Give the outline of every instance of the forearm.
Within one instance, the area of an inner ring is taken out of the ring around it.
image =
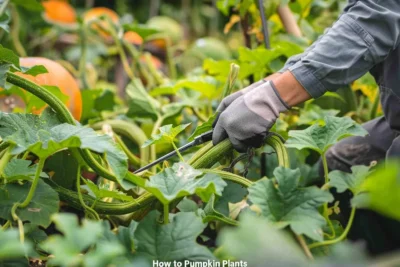
[[[398,46],[399,42],[400,22],[400,4],[396,1],[363,0],[365,1],[359,1],[346,9],[347,12],[343,14],[330,30],[323,35],[317,42],[304,53],[291,60],[285,69],[289,70],[296,80],[311,96],[315,98],[320,96],[329,90],[335,90],[355,80],[364,74],[376,64],[384,60],[389,53]],[[301,98],[292,96],[288,98],[295,103]],[[284,91],[283,99],[288,92]]]
[[[286,71],[279,75],[274,76],[272,80],[275,86],[277,92],[281,98],[287,105],[291,107],[301,103],[311,98],[311,96],[296,79],[290,71]]]

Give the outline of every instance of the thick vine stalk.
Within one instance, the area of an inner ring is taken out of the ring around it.
[[[8,70],[6,80],[10,83],[19,87],[31,93],[36,96],[42,100],[52,108],[57,114],[59,118],[62,122],[77,125],[73,117],[69,111],[61,101],[56,97],[44,88],[32,82],[9,71]],[[88,149],[78,149],[77,150],[82,158],[79,158],[78,154],[74,153],[75,149],[72,149],[74,156],[78,157],[78,161],[84,160],[94,171],[100,175],[105,178],[113,181],[117,181],[117,179],[114,174],[113,174],[105,168],[98,162],[96,160]]]
[[[100,130],[104,124],[110,125],[115,133],[119,134],[131,140],[138,145],[140,152],[140,157],[142,162],[141,167],[148,163],[150,159],[150,151],[149,147],[142,148],[143,143],[148,139],[146,135],[140,127],[135,124],[136,123],[120,120],[105,120],[91,125],[92,128],[96,130]]]

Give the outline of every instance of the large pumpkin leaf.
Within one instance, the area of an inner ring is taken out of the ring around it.
[[[366,179],[363,182],[359,188],[358,193],[351,201],[352,205],[357,208],[365,208],[370,209],[389,217],[400,220],[400,168],[397,162],[390,162],[385,166],[375,171]]]
[[[130,99],[129,109],[126,115],[133,118],[141,117],[139,118],[150,118],[156,120],[160,113],[160,109],[161,105],[158,101],[149,95],[140,80],[135,79],[127,86],[126,91]]]
[[[324,119],[326,124],[322,126],[318,124],[315,124],[304,130],[295,130],[289,131],[289,138],[286,143],[286,146],[296,148],[300,150],[306,148],[314,150],[321,154],[325,153],[330,147],[340,140],[346,137],[351,136],[365,136],[368,132],[350,118],[346,117],[341,118],[337,117],[328,116]]]
[[[370,167],[361,165],[359,166],[355,166],[351,167],[352,173],[343,172],[338,170],[333,171],[329,173],[328,178],[329,176],[329,183],[331,186],[336,188],[339,193],[341,193],[348,189],[355,195],[356,195],[360,192],[361,186],[366,178],[371,174]]]
[[[226,185],[226,182],[221,178],[215,174],[204,174],[200,171],[183,162],[179,162],[174,164],[171,168],[167,168],[163,171],[150,177],[150,178],[146,183],[145,187],[157,197],[163,204],[167,204],[171,202],[175,199],[190,195],[196,194],[204,201],[208,201],[213,194],[221,195],[223,189]]]
[[[237,259],[243,260],[249,266],[308,266],[308,262],[300,248],[293,240],[292,238],[283,232],[278,230],[263,219],[246,214],[242,217],[238,227],[232,228],[223,228],[218,237],[217,242],[223,252]]]
[[[183,212],[169,216],[172,218],[170,223],[165,225],[157,223],[160,214],[156,211],[152,211],[139,224],[135,232],[135,237],[138,241],[137,251],[139,255],[143,255],[152,260],[167,261],[179,261],[183,260],[198,261],[205,261],[215,259],[214,255],[204,246],[202,246],[196,243],[196,239],[203,231],[208,224],[203,223],[200,217],[196,216],[195,213]]]
[[[59,198],[57,192],[55,191],[43,181],[39,180],[35,193],[29,205],[24,208],[18,208],[16,212],[20,219],[24,221],[29,221],[33,224],[48,227],[51,222],[50,216],[59,211]],[[22,203],[28,194],[31,186],[31,182],[27,182],[22,185],[9,183],[0,188],[0,218],[12,220],[11,209],[16,202]]]
[[[78,147],[91,150],[98,153],[104,153],[111,169],[119,180],[123,179],[127,171],[127,155],[113,141],[108,135],[99,135],[93,129],[86,127],[67,124],[59,124],[54,113],[47,108],[41,117],[35,115],[29,114],[0,113],[0,135],[4,141],[14,145],[12,154],[18,154],[26,151],[30,151],[40,157],[45,158],[63,149],[74,147]]]
[[[142,146],[142,147],[146,147],[150,145],[155,144],[172,143],[177,135],[187,128],[190,124],[191,123],[187,124],[179,125],[173,128],[171,124],[163,126],[159,129],[160,133],[158,134],[153,134],[150,139],[146,140]]]
[[[84,220],[82,226],[78,226],[78,220],[76,216],[71,214],[64,214],[60,213],[53,216],[52,220],[53,220],[57,228],[63,235],[52,235],[42,244],[42,248],[54,255],[54,257],[48,260],[50,264],[65,266],[78,266],[82,259],[81,253],[92,245],[94,245],[101,235],[103,230],[100,222],[95,222],[87,220]]]
[[[333,201],[333,195],[316,187],[297,188],[298,186],[301,174],[299,169],[293,170],[282,167],[275,168],[274,174],[277,184],[276,186],[273,179],[261,179],[249,188],[249,198],[251,202],[260,208],[262,216],[266,218],[270,221],[281,227],[289,226],[296,234],[304,234],[312,239],[320,241],[323,240],[322,231],[322,226],[326,223],[324,218],[319,214],[318,209],[324,203]]]
[[[3,177],[8,181],[6,182],[11,182],[17,180],[32,180],[35,174],[37,168],[37,164],[31,165],[32,161],[14,158],[8,162],[4,170]],[[45,173],[43,171],[40,175],[40,177],[46,178],[49,176]]]
[[[29,240],[25,240],[25,242],[21,244],[19,237],[19,231],[16,229],[9,229],[4,231],[0,228],[0,266],[14,266],[5,264],[4,260],[8,260],[20,258],[24,257],[29,254],[32,250],[32,244]]]
[[[300,111],[300,115],[298,120],[296,123],[299,125],[312,125],[317,123],[320,124],[324,122],[324,118],[327,116],[333,116],[337,115],[340,111],[339,110],[329,109],[323,109],[319,106],[314,104],[308,103],[307,103],[304,108]]]

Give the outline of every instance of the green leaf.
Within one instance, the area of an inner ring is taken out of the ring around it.
[[[59,124],[56,115],[50,109],[46,109],[40,117],[35,115],[29,114],[0,113],[0,136],[6,142],[15,145],[11,153],[16,155],[26,151],[30,151],[41,158],[46,158],[59,151],[68,148],[79,147],[83,149],[89,149],[98,153],[104,153],[107,160],[112,171],[120,182],[124,178],[127,171],[127,156],[121,149],[108,135],[98,135],[93,129],[86,127],[67,124]]]
[[[10,64],[19,69],[20,65],[19,62],[19,58],[12,50],[5,48],[4,47],[0,45],[0,63],[4,64],[5,63]]]
[[[352,173],[343,172],[338,170],[333,171],[329,173],[328,178],[329,176],[329,183],[331,186],[336,188],[338,193],[342,193],[348,189],[354,194],[352,195],[356,195],[361,191],[361,186],[365,180],[371,173],[370,167],[361,165],[359,166],[352,166],[351,169]]]
[[[5,63],[1,63],[0,68],[0,87],[2,88],[6,88],[6,79],[7,73],[12,65],[12,64]]]
[[[123,192],[111,191],[109,190],[104,188],[100,188],[95,184],[92,181],[85,179],[84,182],[93,193],[96,197],[97,199],[108,198],[112,198],[124,201],[130,201],[130,202],[134,201],[134,198],[133,197],[122,193]]]
[[[249,197],[250,201],[261,209],[261,215],[278,226],[283,227],[289,226],[297,234],[303,234],[315,240],[322,241],[323,239],[321,227],[326,224],[325,219],[318,213],[318,208],[325,203],[333,201],[333,195],[316,187],[298,188],[300,177],[300,173],[299,169],[293,170],[283,167],[279,167],[274,170],[274,175],[277,183],[277,187],[272,179],[261,179],[249,188]]]
[[[8,265],[4,264],[3,260],[8,260],[22,258],[31,253],[33,247],[31,241],[27,240],[23,243],[20,242],[19,235],[19,231],[16,229],[9,229],[5,231],[0,229],[0,266],[8,266]],[[14,265],[9,265],[10,266]]]
[[[142,147],[146,147],[150,145],[155,144],[172,143],[177,135],[187,128],[190,124],[191,123],[187,124],[179,125],[173,128],[172,124],[166,125],[159,128],[160,133],[158,134],[153,134],[150,139],[146,140],[142,146]]]
[[[321,126],[322,125],[315,124],[311,126],[304,130],[295,130],[289,131],[289,138],[286,143],[286,146],[294,148],[301,150],[301,149],[308,148],[316,151],[320,154],[324,154],[330,147],[340,140],[346,137],[351,136],[365,136],[368,132],[350,118],[348,117],[339,118],[339,117],[326,116],[325,119],[325,125]]]
[[[206,97],[210,99],[213,98],[218,95],[217,84],[216,80],[214,78],[207,76],[209,77],[203,78],[193,78],[181,80],[174,85],[175,90],[177,91],[182,88],[186,88],[192,90],[198,91],[199,92]]]
[[[28,221],[36,225],[47,227],[50,225],[51,221],[50,216],[59,211],[59,198],[57,192],[55,191],[43,181],[39,180],[35,193],[29,205],[24,208],[18,208],[16,212],[20,219],[24,221]],[[0,188],[0,217],[5,219],[12,220],[11,211],[12,206],[17,202],[22,203],[28,194],[31,184],[30,182],[27,182],[22,185],[9,183]]]
[[[216,113],[209,117],[208,120],[196,128],[192,135],[188,138],[188,141],[190,141],[194,140],[194,138],[204,133],[213,129],[212,125],[217,117],[218,114]]]
[[[40,74],[47,73],[48,73],[48,70],[42,65],[36,65],[34,66],[29,68],[23,67],[21,67],[23,73],[29,75],[36,76]]]
[[[82,226],[79,226],[77,217],[74,214],[61,213],[53,215],[52,219],[58,230],[64,235],[52,235],[42,244],[42,248],[55,256],[49,259],[48,263],[53,265],[70,266],[78,266],[82,259],[81,253],[96,243],[102,234],[103,228],[100,222],[95,222],[87,220],[83,220]]]
[[[4,12],[0,17],[0,28],[4,30],[5,32],[9,33],[10,26],[9,28],[10,17],[9,14],[6,13],[8,12]]]
[[[385,216],[399,220],[400,220],[400,168],[397,161],[389,161],[386,165],[373,172],[361,185],[356,196],[354,196],[351,202],[354,207],[359,208],[365,208],[373,210]]]
[[[144,39],[145,39],[150,36],[156,34],[161,32],[157,29],[151,28],[146,25],[142,24],[133,25],[131,24],[124,24],[123,27],[125,31],[132,31],[136,33],[142,37]]]
[[[115,242],[101,242],[96,245],[96,249],[92,250],[85,254],[83,266],[94,266],[99,267],[118,266],[122,266],[117,263],[114,263],[115,260],[118,260],[118,257],[124,255],[126,251],[123,245],[119,243]]]
[[[78,163],[74,156],[73,156],[69,150],[64,150],[54,154],[46,160],[44,168],[45,172],[52,172],[53,174],[51,180],[57,184],[65,188],[70,189],[76,190],[76,180],[78,167]]]
[[[153,193],[163,204],[167,204],[178,198],[195,194],[199,196],[204,202],[208,201],[212,194],[222,195],[222,191],[226,184],[220,177],[214,174],[207,174],[203,175],[202,171],[196,170],[186,163],[180,162],[175,164],[170,168],[166,168],[165,170],[150,177],[145,186],[147,190]]]
[[[11,2],[25,9],[33,11],[43,11],[44,9],[40,2],[39,2],[35,0],[11,0]]]
[[[327,116],[333,116],[337,115],[340,111],[339,110],[329,109],[330,110],[322,109],[320,106],[308,103],[303,109],[301,109],[299,118],[297,122],[295,122],[299,125],[304,125],[323,124],[324,122],[324,118]]]
[[[240,2],[240,0],[218,0],[216,3],[217,8],[226,16],[229,15],[229,11],[231,7],[236,7]]]
[[[126,90],[127,94],[130,98],[129,109],[126,116],[133,118],[141,117],[139,118],[150,118],[156,120],[159,115],[160,111],[160,103],[155,99],[150,96],[147,92],[140,80],[135,79],[127,86]]]
[[[182,199],[177,206],[178,209],[182,212],[197,212],[199,208],[199,207],[196,202],[186,197]]]
[[[151,260],[168,261],[180,261],[184,260],[197,261],[205,261],[215,259],[214,255],[204,246],[202,246],[196,243],[196,239],[203,231],[207,225],[202,222],[201,218],[197,216],[193,213],[183,212],[170,216],[171,222],[165,225],[157,222],[160,214],[156,211],[152,211],[140,222],[135,233],[135,237],[138,241],[137,253],[147,257]]]
[[[213,195],[213,196],[207,204],[204,210],[205,217],[203,219],[204,222],[208,222],[214,220],[219,220],[224,222],[230,224],[236,225],[238,223],[231,218],[230,214],[229,203],[234,204],[243,200],[248,193],[247,189],[240,185],[227,180],[227,185],[224,189],[222,196],[218,197]]]
[[[309,266],[304,254],[296,242],[288,235],[284,232],[278,230],[266,222],[263,218],[255,217],[246,213],[241,219],[238,227],[232,228],[223,228],[218,236],[217,243],[226,254],[237,259],[239,259],[247,263],[247,266]]]
[[[4,170],[3,176],[7,181],[8,183],[13,181],[20,180],[27,180],[31,181],[33,178],[35,174],[37,168],[37,164],[32,165],[32,161],[14,158],[7,163],[7,164]],[[43,172],[41,172],[40,177],[44,178],[48,178],[47,174]]]

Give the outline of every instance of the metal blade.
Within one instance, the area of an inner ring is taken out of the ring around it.
[[[133,172],[136,173],[134,174],[141,172],[150,168],[157,164],[166,160],[176,155],[177,153],[175,150],[161,157],[147,165]],[[179,148],[179,152],[183,152],[188,149],[194,146],[196,146],[200,143],[196,140],[193,141]]]

